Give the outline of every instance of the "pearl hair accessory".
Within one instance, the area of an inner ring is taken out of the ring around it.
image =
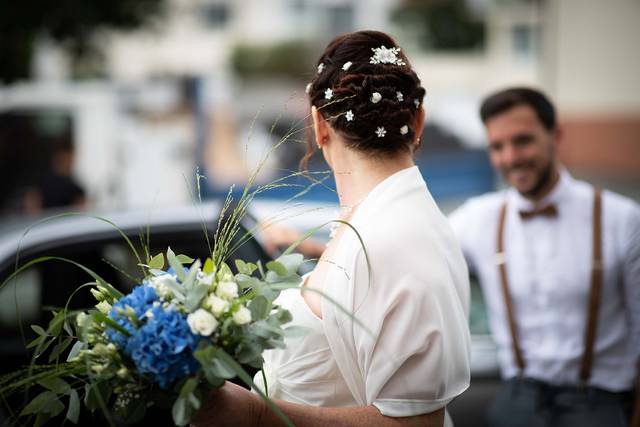
[[[402,135],[406,135],[408,132],[408,127],[409,126],[405,125],[400,128],[400,132]]]
[[[329,100],[333,97],[333,93],[332,89],[328,88],[329,89],[326,89],[324,94],[325,98],[325,99]]]
[[[309,94],[312,88],[312,83],[308,83],[305,88],[305,93],[308,94]]]
[[[320,63],[317,68],[317,72],[318,74],[322,73],[322,72],[324,69],[324,64],[322,63]]]
[[[402,92],[398,91],[396,93],[397,100],[400,102],[402,102],[404,99]]]
[[[354,115],[352,111],[353,110],[348,110],[345,114],[345,120],[349,122],[354,120]]]
[[[381,94],[377,92],[374,92],[371,97],[371,102],[375,104],[376,103],[378,103],[382,98]]]
[[[375,132],[378,137],[381,138],[385,136],[386,135],[386,131],[384,127],[380,126],[382,127],[378,127]]]
[[[342,70],[345,71],[346,71],[351,67],[352,63],[353,62],[349,61],[347,62],[342,66]]]
[[[392,48],[387,48],[384,46],[377,48],[372,48],[374,55],[370,59],[370,64],[394,64],[399,66],[406,65],[404,61],[398,56],[401,49],[396,47]]]
[[[414,103],[416,107],[417,110],[420,106],[420,101],[418,99],[414,99]]]

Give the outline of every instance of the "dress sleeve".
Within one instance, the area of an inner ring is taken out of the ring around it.
[[[470,371],[469,364],[470,342],[465,305],[453,282],[451,267],[445,262],[422,262],[423,268],[417,271],[414,267],[403,273],[394,267],[401,256],[403,266],[415,266],[412,253],[400,253],[392,248],[387,248],[376,254],[373,247],[369,258],[375,261],[369,270],[363,249],[355,256],[353,268],[347,268],[353,274],[347,279],[348,287],[331,286],[333,302],[323,301],[325,331],[339,368],[357,401],[362,405],[375,405],[383,415],[394,417],[412,416],[432,412],[443,407],[468,387]]]

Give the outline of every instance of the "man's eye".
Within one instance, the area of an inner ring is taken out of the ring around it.
[[[522,135],[515,138],[514,137],[514,142],[516,145],[523,146],[528,144],[532,142],[534,138],[533,137],[532,135]]]

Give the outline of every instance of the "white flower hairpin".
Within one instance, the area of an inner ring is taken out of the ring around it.
[[[409,126],[405,125],[400,128],[400,132],[402,135],[406,135],[408,132],[408,127]]]
[[[379,102],[382,98],[381,94],[377,92],[374,92],[371,97],[371,102],[375,104]]]
[[[384,127],[380,126],[381,127],[377,127],[376,132],[375,130],[376,135],[380,138],[384,137],[386,135],[386,131]]]
[[[342,66],[342,70],[345,71],[346,71],[351,67],[352,63],[353,62],[349,61],[347,62]]]
[[[404,61],[399,57],[400,48],[395,47],[391,48],[387,48],[384,46],[377,48],[372,48],[374,55],[370,59],[370,64],[394,64],[399,66],[406,65]]]
[[[333,93],[332,89],[328,88],[329,89],[326,89],[324,94],[325,98],[325,99],[329,100],[333,97]]]
[[[345,118],[347,122],[353,121],[354,119],[354,115],[352,111],[353,110],[348,110],[345,114]]]
[[[420,101],[418,99],[414,99],[414,104],[417,110],[420,106]]]
[[[404,99],[402,92],[398,91],[396,93],[397,100],[400,102],[402,102]]]

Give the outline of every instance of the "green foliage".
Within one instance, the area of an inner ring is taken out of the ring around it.
[[[164,10],[165,0],[122,0],[98,1],[75,0],[53,1],[24,0],[17,2],[10,0],[0,0],[0,57],[3,63],[0,69],[0,82],[9,83],[30,77],[32,55],[35,42],[39,38],[46,35],[65,48],[78,63],[81,59],[100,58],[100,50],[95,42],[94,35],[105,30],[133,30],[149,23],[161,16]]]
[[[311,43],[299,40],[292,40],[271,45],[251,45],[241,44],[236,46],[232,52],[231,63],[233,71],[243,78],[262,77],[282,77],[298,79],[304,78],[313,67],[313,61],[317,51]]]
[[[411,33],[417,35],[417,41],[423,49],[439,51],[460,51],[477,50],[484,46],[486,34],[485,22],[472,14],[465,0],[409,0],[395,10],[391,16],[394,21],[406,28],[412,28]]]

